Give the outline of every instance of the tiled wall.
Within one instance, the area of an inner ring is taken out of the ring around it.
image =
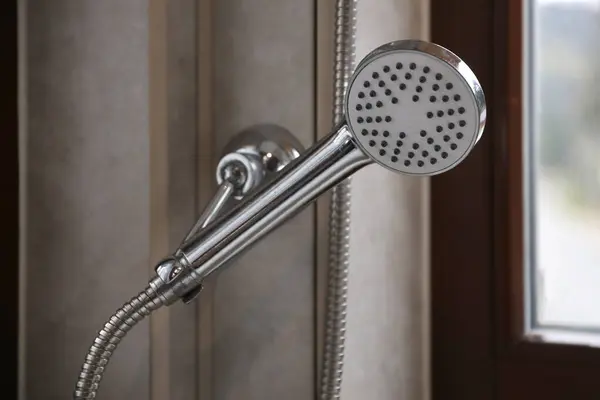
[[[377,166],[370,166],[357,174],[353,180],[352,232],[347,335],[347,352],[342,399],[358,400],[367,398],[391,400],[396,399],[424,400],[428,398],[428,350],[429,346],[428,295],[428,179],[398,176]],[[399,39],[427,39],[428,6],[426,2],[417,0],[391,0],[362,1],[358,0],[357,55],[359,59],[381,43]]]
[[[314,209],[309,207],[241,257],[233,267],[220,274],[214,283],[213,350],[213,391],[215,399],[284,399],[297,400],[313,398],[314,328]],[[290,129],[306,146],[314,141],[314,2],[310,0],[221,0],[214,3],[214,121],[215,151],[219,151],[234,134],[251,125],[259,123],[274,123]]]
[[[267,122],[285,126],[307,146],[326,133],[329,127],[332,0],[175,0],[88,0],[29,1],[26,8],[27,35],[27,114],[25,172],[27,193],[23,201],[26,207],[25,236],[26,304],[24,400],[65,398],[70,395],[80,364],[93,335],[112,311],[146,284],[152,265],[164,251],[174,248],[214,189],[214,163],[221,149],[233,135],[252,124]],[[177,304],[135,329],[114,355],[102,384],[99,398],[158,399],[315,399],[318,356],[315,346],[320,342],[324,272],[326,267],[326,201],[319,204],[304,211],[235,262],[235,266],[210,279],[200,301],[191,305]],[[353,212],[346,368],[343,399],[427,399],[428,366],[427,239],[427,182],[399,177],[371,166],[354,177]],[[427,5],[423,0],[359,0],[357,58],[384,41],[426,35]]]
[[[26,220],[21,222],[24,234],[26,282],[25,305],[25,376],[23,381],[25,399],[64,399],[71,395],[85,353],[102,322],[123,302],[139,291],[147,280],[149,267],[149,211],[148,66],[148,31],[147,2],[143,0],[106,0],[100,1],[54,0],[29,2],[25,12],[27,28],[26,68],[27,126],[24,140],[26,157],[20,162],[24,169],[26,197],[21,201],[26,210]],[[124,342],[108,368],[102,394],[107,399],[145,399],[149,397],[150,336],[147,323],[142,323]]]

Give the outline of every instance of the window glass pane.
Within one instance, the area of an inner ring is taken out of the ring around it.
[[[531,0],[526,4],[525,81],[526,102],[525,109],[526,165],[528,169],[526,179],[529,232],[529,312],[531,328],[543,332],[563,333],[562,337],[569,342],[579,332],[594,336],[600,332],[600,0]]]

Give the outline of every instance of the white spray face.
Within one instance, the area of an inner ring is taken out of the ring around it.
[[[345,110],[347,122],[359,145],[375,162],[397,172],[414,175],[433,175],[444,172],[452,168],[465,158],[480,138],[485,125],[486,111],[484,95],[477,78],[465,63],[447,49],[431,43],[418,41],[400,41],[384,45],[371,53],[359,64],[352,78],[346,95]]]

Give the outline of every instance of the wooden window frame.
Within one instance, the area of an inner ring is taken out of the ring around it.
[[[431,191],[432,235],[432,391],[434,400],[502,400],[561,399],[576,400],[600,398],[600,349],[575,345],[562,345],[530,340],[524,336],[524,282],[522,160],[522,15],[522,0],[432,0],[431,9],[432,40],[455,51],[473,68],[485,91],[488,109],[488,121],[484,136],[470,157],[452,172],[433,178]]]
[[[0,90],[0,125],[2,129],[0,136],[0,179],[2,183],[2,196],[0,196],[0,218],[2,225],[0,232],[0,243],[2,243],[2,284],[0,290],[0,301],[3,326],[0,330],[0,336],[5,352],[1,358],[3,387],[2,392],[3,398],[17,399],[18,385],[19,338],[19,296],[19,185],[18,118],[18,23],[17,13],[18,1],[3,1],[0,7],[0,75],[2,79],[2,90]]]

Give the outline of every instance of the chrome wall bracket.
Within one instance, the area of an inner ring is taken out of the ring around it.
[[[245,181],[234,193],[234,197],[239,200],[248,193],[270,179],[294,159],[298,157],[304,149],[300,142],[287,130],[277,125],[269,124],[262,124],[249,127],[234,137],[224,149],[224,153],[218,164],[216,174],[217,183],[220,185],[229,178],[229,170],[233,164],[245,174]]]
[[[221,215],[233,205],[240,201],[247,195],[276,176],[282,169],[299,156],[305,149],[294,135],[285,128],[272,124],[261,124],[252,126],[238,133],[225,147],[216,169],[216,180],[219,186],[215,195],[185,237],[180,246],[184,244]],[[159,271],[160,263],[157,272],[160,276],[166,276],[170,282],[182,271],[183,267],[175,267],[169,271]],[[183,302],[189,303],[200,293],[201,287],[183,296]],[[161,266],[169,268],[168,263]]]

